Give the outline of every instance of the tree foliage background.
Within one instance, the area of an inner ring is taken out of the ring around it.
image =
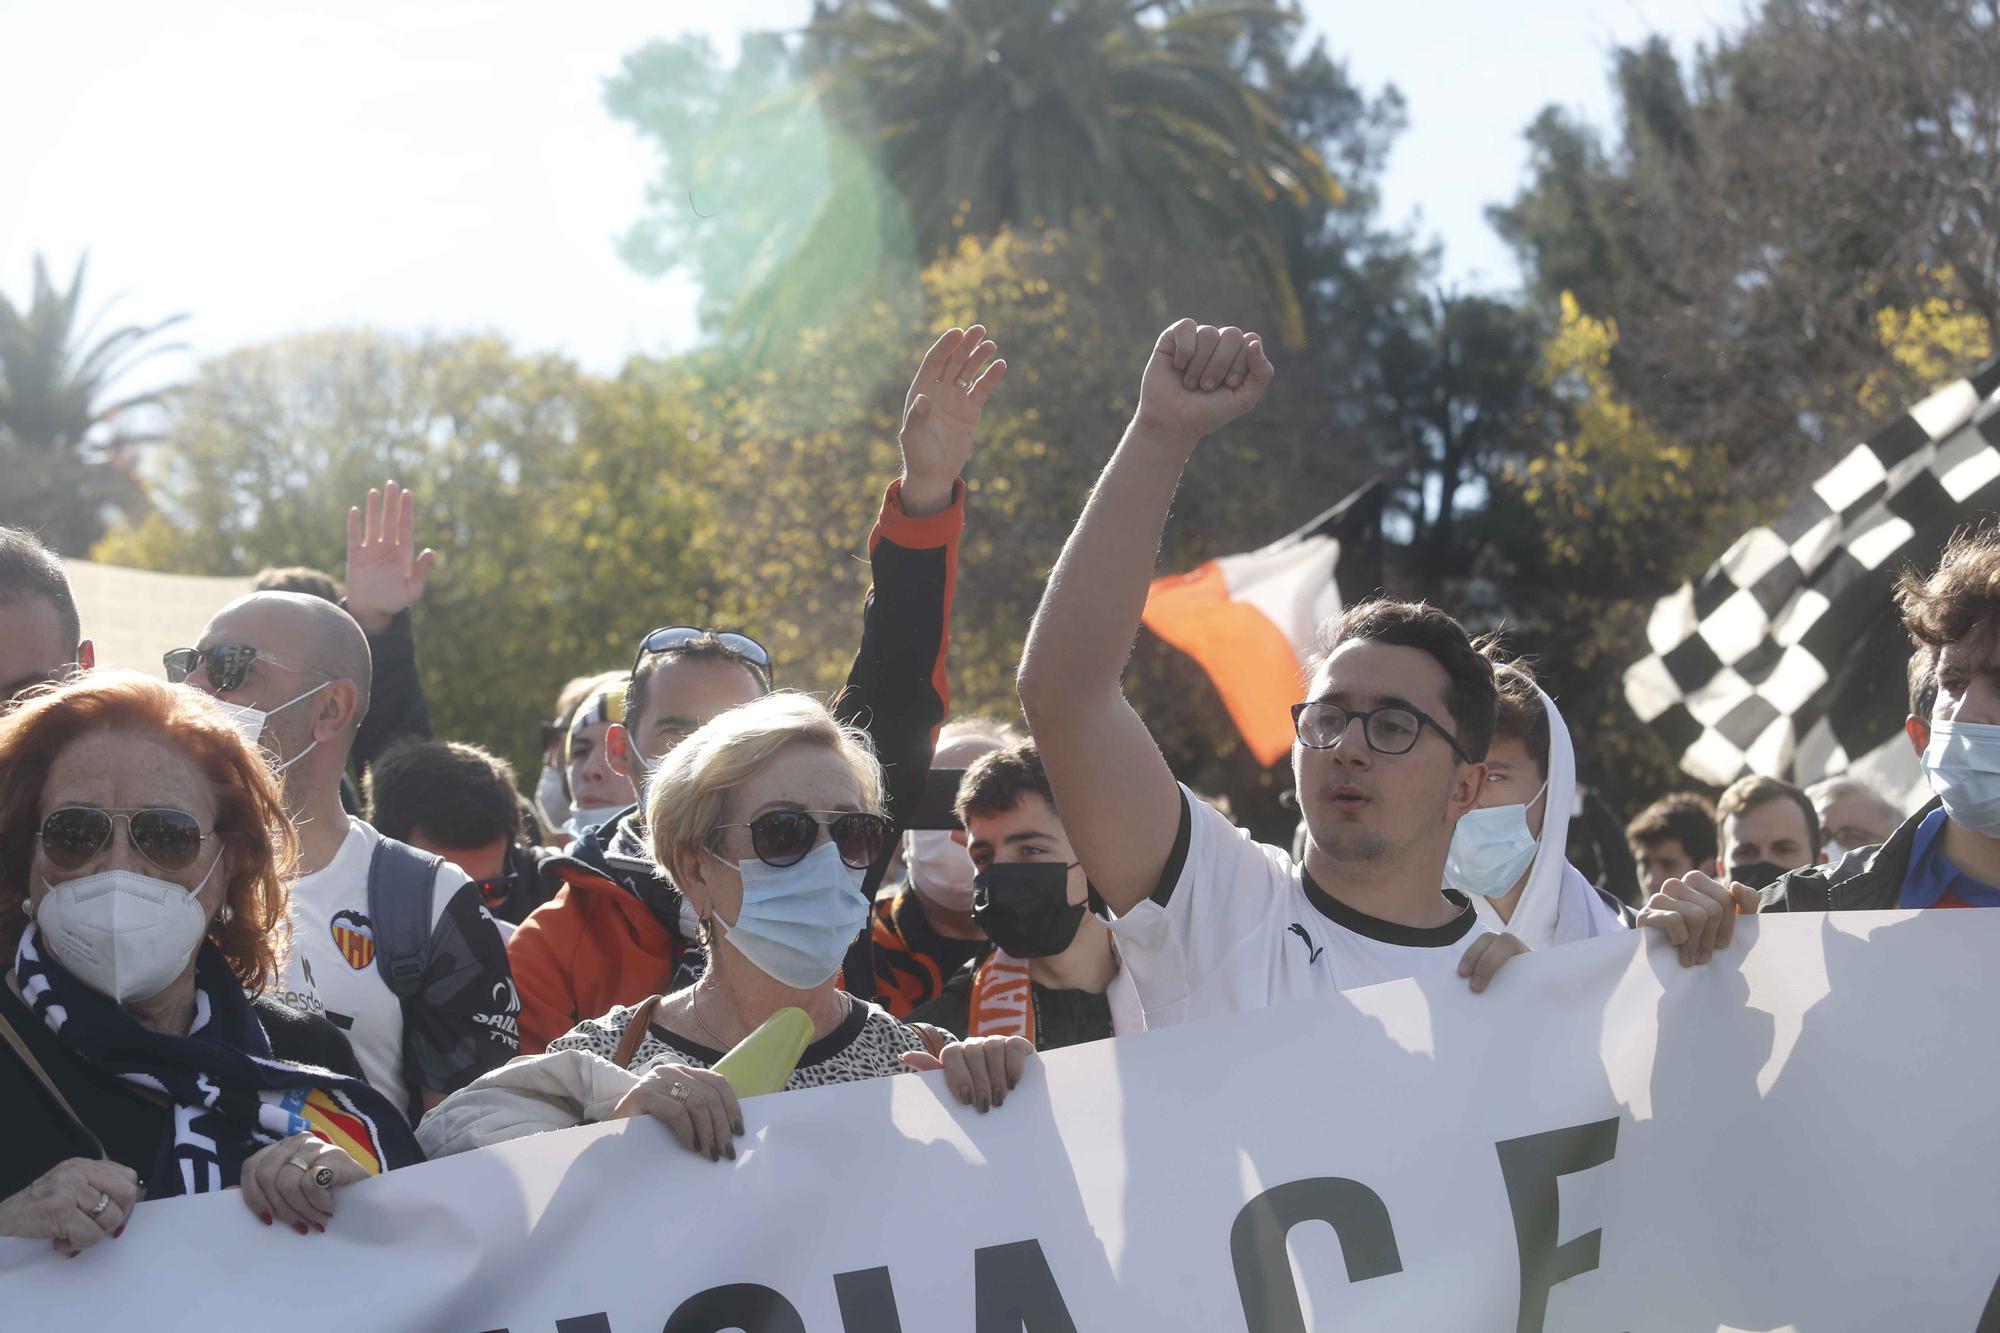
[[[1584,777],[1626,808],[1681,782],[1672,761],[1624,710],[1619,672],[1642,652],[1645,610],[1881,418],[1992,353],[2000,313],[2000,20],[1990,0],[1768,0],[1686,62],[1658,42],[1616,51],[1609,64],[1621,115],[1603,132],[1552,108],[1529,126],[1530,176],[1492,216],[1528,275],[1522,293],[1441,290],[1436,250],[1382,216],[1377,182],[1405,115],[1394,89],[1365,90],[1285,6],[1164,0],[825,0],[805,30],[747,40],[731,65],[698,39],[649,42],[606,86],[606,109],[654,147],[659,171],[622,251],[643,272],[685,267],[701,285],[704,343],[682,356],[634,359],[610,379],[496,340],[331,331],[218,356],[178,393],[97,558],[204,573],[304,562],[339,572],[345,508],[391,475],[419,493],[425,542],[444,553],[419,617],[419,651],[439,733],[486,743],[533,771],[537,721],[570,675],[623,665],[644,630],[674,620],[743,626],[772,645],[785,683],[835,688],[858,636],[866,532],[898,461],[893,435],[920,350],[946,326],[984,321],[1013,365],[977,444],[952,646],[952,691],[963,710],[1010,712],[1020,640],[1055,554],[1130,412],[1150,338],[1182,313],[1270,330],[1281,378],[1257,416],[1203,445],[1183,486],[1161,559],[1167,570],[1267,542],[1374,477],[1392,484],[1390,592],[1435,598],[1532,655],[1577,730]],[[1177,769],[1267,837],[1285,834],[1284,770],[1262,771],[1243,752],[1205,678],[1180,656],[1142,638],[1128,685]],[[16,430],[0,448],[40,447],[29,476],[104,462],[86,443],[33,447]],[[89,504],[58,544],[82,555],[105,511]]]

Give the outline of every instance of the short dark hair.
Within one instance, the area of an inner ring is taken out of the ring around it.
[[[1910,716],[1928,721],[1935,706],[1939,687],[1936,672],[1938,650],[1920,644],[1913,650],[1907,669],[1907,681]]]
[[[1658,799],[1627,825],[1625,832],[1628,844],[1635,849],[1642,849],[1668,841],[1678,841],[1690,860],[1699,866],[1713,863],[1716,858],[1718,822],[1714,805],[1701,793],[1684,791],[1669,794]]]
[[[1807,832],[1808,847],[1815,858],[1821,851],[1820,821],[1812,801],[1801,788],[1777,779],[1758,775],[1750,775],[1739,779],[1725,790],[1716,805],[1717,843],[1721,847],[1721,832],[1724,821],[1778,800],[1789,800],[1802,812]]]
[[[521,824],[514,770],[507,761],[479,747],[465,743],[428,740],[407,740],[392,747],[371,764],[366,778],[367,820],[384,836],[404,842],[419,828],[435,844],[452,848],[480,847],[504,837],[511,842],[519,839]]]
[[[339,582],[331,575],[311,567],[295,566],[291,567],[266,567],[253,578],[252,590],[287,592],[316,597],[337,604],[342,602],[344,593]]]
[[[662,650],[645,654],[638,660],[627,685],[624,700],[625,726],[637,734],[652,676],[668,663],[689,660],[711,660],[735,663],[747,670],[755,677],[764,693],[771,692],[771,680],[764,668],[736,648],[710,632]]]
[[[1308,666],[1308,676],[1316,673],[1339,647],[1348,641],[1363,640],[1419,649],[1435,659],[1448,677],[1445,699],[1461,750],[1474,762],[1484,762],[1496,727],[1497,694],[1492,663],[1477,649],[1455,617],[1427,603],[1377,597],[1357,604],[1319,627],[1315,652]]]
[[[998,814],[1014,809],[1025,794],[1039,795],[1054,808],[1055,800],[1036,745],[1032,740],[1024,740],[978,757],[964,772],[955,803],[955,813],[963,825],[971,814]]]
[[[73,652],[82,640],[80,619],[63,565],[57,555],[33,533],[21,528],[0,526],[0,606],[39,597],[54,605],[62,625],[67,650]]]

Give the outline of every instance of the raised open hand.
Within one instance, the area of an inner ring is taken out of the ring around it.
[[[1276,373],[1257,334],[1236,328],[1201,325],[1184,318],[1161,334],[1144,371],[1138,413],[1141,426],[1173,437],[1189,446],[1254,408]]]
[[[413,543],[414,501],[412,494],[390,479],[380,491],[371,488],[367,496],[365,516],[361,507],[350,507],[347,523],[347,558],[346,573],[347,609],[367,634],[383,633],[396,615],[412,606],[423,594],[435,553],[427,548],[417,554]]]
[[[967,329],[949,329],[928,350],[909,389],[899,441],[904,461],[902,502],[905,512],[915,518],[940,512],[950,505],[954,484],[970,458],[973,440],[987,400],[1006,372],[1007,362],[997,358],[997,344],[985,338],[984,326],[976,324]]]

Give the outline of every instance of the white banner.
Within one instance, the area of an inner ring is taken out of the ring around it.
[[[252,579],[244,576],[216,577],[169,574],[66,559],[64,566],[80,616],[83,637],[94,642],[97,665],[141,671],[163,677],[162,654],[175,647],[194,646],[209,618],[226,603],[250,591]]]
[[[739,1161],[711,1164],[683,1151],[648,1120],[589,1127],[452,1158],[346,1189],[327,1234],[303,1237],[258,1225],[234,1194],[141,1205],[124,1237],[68,1261],[29,1241],[0,1247],[0,1291],[9,1327],[573,1333],[1056,1333],[1063,1330],[1648,1330],[1975,1330],[2000,1277],[2000,1079],[1992,1030],[2000,1005],[2000,911],[1781,917],[1744,922],[1735,946],[1708,967],[1685,970],[1658,939],[1604,938],[1513,961],[1486,995],[1401,982],[1314,1003],[1049,1054],[1003,1107],[983,1117],[946,1104],[937,1076],[893,1078],[749,1101]]]

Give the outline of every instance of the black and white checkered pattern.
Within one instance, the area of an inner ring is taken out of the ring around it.
[[[1661,733],[1692,777],[1720,786],[1752,772],[1805,783],[1842,770],[1894,734],[1904,714],[1904,669],[1911,649],[1890,600],[1894,579],[1906,565],[1930,563],[1954,529],[2000,509],[2000,358],[1928,398],[1842,459],[1772,525],[1747,532],[1700,579],[1656,603],[1647,628],[1651,654],[1626,671],[1626,697],[1638,716]]]

